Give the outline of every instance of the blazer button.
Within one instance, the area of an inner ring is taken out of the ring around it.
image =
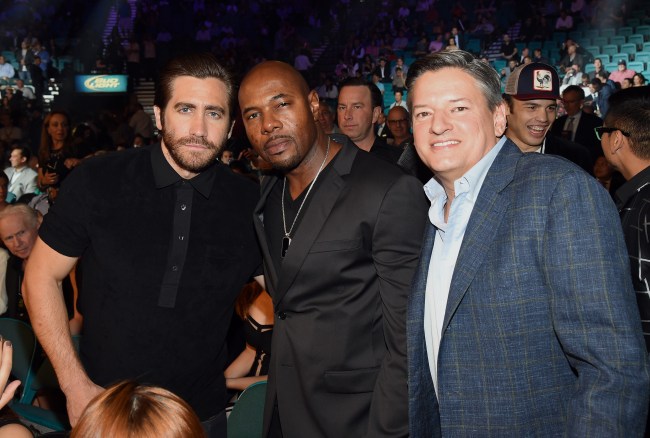
[[[281,311],[277,313],[277,315],[280,320],[285,320],[287,315],[286,314],[285,312]]]

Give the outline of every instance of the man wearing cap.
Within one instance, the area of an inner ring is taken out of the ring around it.
[[[618,69],[610,74],[609,79],[615,82],[622,83],[624,79],[632,79],[636,72],[636,71],[631,69],[627,69],[627,65],[625,60],[622,59],[618,61]]]
[[[557,101],[560,97],[559,90],[559,77],[554,68],[546,64],[540,63],[531,63],[517,68],[509,77],[505,89],[504,99],[507,104],[507,125],[506,136],[516,144],[522,152],[535,152],[545,154],[561,156],[573,162],[589,173],[593,172],[593,159],[589,151],[586,147],[552,135],[547,135],[557,115]]]
[[[618,216],[609,196],[596,180],[563,159],[534,153],[524,154],[504,136],[507,109],[502,99],[499,78],[494,69],[466,52],[453,50],[420,58],[411,65],[408,82],[408,98],[417,153],[435,175],[423,188],[431,203],[419,265],[413,280],[407,317],[407,340],[410,437],[625,437],[641,437],[644,429],[649,393],[647,357]],[[553,80],[543,72],[528,92],[552,92]],[[533,125],[535,135],[545,131]]]

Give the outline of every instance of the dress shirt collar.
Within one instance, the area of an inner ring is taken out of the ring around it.
[[[484,180],[491,166],[506,140],[505,134],[488,153],[458,180],[454,181],[455,199],[466,193],[466,199],[472,202],[472,204],[476,201]],[[429,210],[429,218],[433,225],[441,229],[445,230],[444,213],[444,206],[447,200],[447,195],[442,185],[434,177],[424,185],[424,190],[431,203],[431,207]]]
[[[171,166],[163,154],[160,144],[151,146],[151,161],[156,188],[163,188],[175,184],[183,179]],[[213,164],[193,178],[187,181],[191,184],[193,188],[206,198],[209,198],[212,190],[215,176],[215,171],[214,166],[217,165],[216,160]]]
[[[633,177],[624,184],[616,191],[615,195],[617,199],[617,205],[619,209],[625,206],[632,197],[637,193],[646,185],[650,183],[650,166],[645,169]]]

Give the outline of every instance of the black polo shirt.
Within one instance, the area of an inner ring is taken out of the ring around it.
[[[81,358],[91,380],[103,386],[126,378],[166,387],[188,401],[203,421],[224,408],[225,384],[223,373],[226,358],[225,341],[235,299],[244,283],[252,276],[261,272],[261,258],[253,226],[252,215],[259,196],[259,186],[233,173],[225,166],[215,164],[191,180],[182,180],[165,160],[159,144],[91,159],[80,166],[66,179],[56,203],[46,216],[39,233],[44,242],[61,254],[72,257],[82,257],[83,277],[78,306],[84,317]]]

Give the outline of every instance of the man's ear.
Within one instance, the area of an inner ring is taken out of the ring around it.
[[[162,131],[163,127],[163,116],[160,107],[156,105],[153,106],[153,107],[157,129],[161,131]]]
[[[319,116],[320,106],[320,102],[319,97],[316,91],[312,90],[309,94],[308,96],[308,100],[314,119],[314,120],[318,120]]]
[[[503,102],[497,106],[493,114],[494,120],[494,128],[496,137],[501,137],[505,132],[507,125],[507,115],[510,113],[508,105],[504,102]]]
[[[379,116],[382,111],[382,110],[381,106],[377,106],[373,108],[373,114],[372,121],[373,125],[376,124],[379,118]]]

